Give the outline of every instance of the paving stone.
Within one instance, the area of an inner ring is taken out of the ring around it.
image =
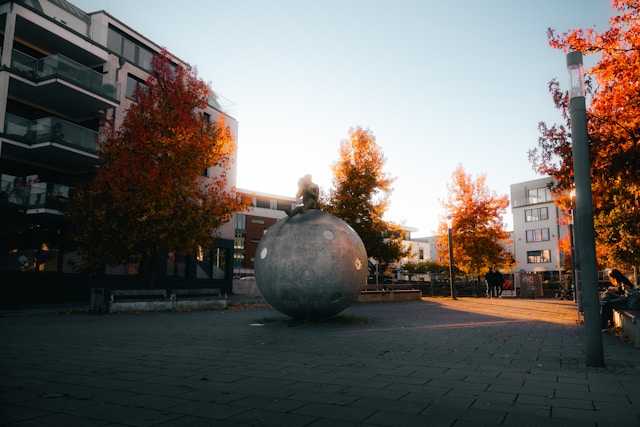
[[[403,412],[379,411],[365,420],[367,424],[386,426],[404,426],[408,427],[413,426],[418,426],[420,427],[433,425],[430,418],[424,415],[408,414]]]
[[[142,408],[130,408],[112,404],[95,404],[74,409],[68,414],[82,417],[119,423],[137,426],[148,426],[176,418],[176,415],[168,412],[159,411]]]
[[[232,406],[252,408],[258,408],[276,412],[289,412],[306,404],[308,402],[299,401],[288,399],[269,398],[257,396],[252,396],[235,401],[230,404]]]
[[[263,409],[250,409],[250,410],[237,414],[226,421],[238,422],[244,424],[256,426],[272,426],[276,427],[287,426],[295,427],[300,426],[305,426],[314,421],[315,417],[303,415],[268,411]]]
[[[229,420],[215,420],[215,423],[209,418],[205,418],[189,416],[180,416],[162,423],[156,424],[152,427],[173,427],[177,426],[184,427],[236,427],[243,424]]]
[[[567,420],[555,420],[548,417],[531,414],[514,412],[509,412],[504,421],[503,425],[509,427],[565,427]],[[582,421],[572,421],[574,426],[579,426]]]
[[[18,405],[0,405],[0,421],[7,424],[32,419],[49,415],[53,415],[53,412],[26,406]]]
[[[483,424],[496,425],[502,423],[507,413],[507,411],[503,409],[485,409],[471,408],[467,410],[459,413],[455,416],[460,420],[472,421],[479,424]]]
[[[341,421],[323,418],[324,419],[319,419],[310,424],[309,423],[309,427],[358,427],[363,426],[363,424],[355,422]]]
[[[592,400],[571,399],[559,398],[554,398],[550,400],[551,405],[555,408],[569,408],[580,409],[591,410],[595,409]]]
[[[33,427],[37,426],[42,427],[58,427],[62,426],[67,427],[99,427],[113,425],[112,422],[87,418],[66,414],[53,414],[46,416],[32,419],[12,424],[18,427]]]
[[[392,400],[397,400],[401,398],[409,393],[409,391],[402,390],[402,388],[394,389],[373,389],[366,387],[348,387],[341,392],[341,394],[350,395],[352,396],[363,397],[382,398]]]
[[[24,403],[22,404],[27,407],[56,412],[72,412],[76,409],[95,404],[94,401],[86,399],[76,399],[61,395],[63,396],[48,398],[44,398],[40,397]]]
[[[294,413],[318,417],[348,421],[362,421],[372,415],[372,414],[377,411],[366,408],[350,406],[349,407],[333,405],[319,404],[308,404],[293,411]]]
[[[194,402],[190,401],[186,403],[178,405],[167,410],[173,414],[181,414],[214,419],[216,420],[220,420],[231,417],[233,415],[246,411],[246,408],[235,407],[213,403],[201,402]]]
[[[420,402],[405,400],[394,400],[378,398],[372,398],[366,397],[349,404],[349,406],[366,408],[374,410],[378,410],[392,412],[399,412],[411,414],[419,414],[433,402],[431,401],[426,401]]]
[[[357,395],[350,395],[343,393],[332,393],[320,392],[316,393],[308,392],[297,392],[288,396],[289,399],[297,401],[320,403],[325,403],[339,405],[346,405],[362,397]]]

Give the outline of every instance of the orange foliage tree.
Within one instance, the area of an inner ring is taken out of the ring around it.
[[[388,207],[388,198],[393,180],[384,171],[385,158],[372,132],[358,127],[349,131],[349,138],[341,143],[339,155],[339,159],[333,166],[334,179],[332,188],[325,202],[325,209],[348,223],[359,235],[363,241],[368,255],[386,265],[399,259],[404,253],[402,246],[402,231],[399,227],[384,220],[383,216]]]
[[[613,5],[618,14],[610,19],[610,28],[602,33],[589,29],[578,29],[560,35],[550,29],[548,33],[550,47],[565,50],[574,50],[599,55],[598,63],[586,72],[586,84],[590,101],[587,113],[592,167],[592,185],[594,205],[594,224],[601,263],[629,265],[640,265],[640,39],[640,0],[614,0]],[[557,81],[553,80],[548,85],[555,105],[561,113],[562,124],[548,125],[542,121],[539,125],[540,135],[537,148],[529,152],[530,160],[537,171],[555,178],[554,192],[566,195],[573,185],[573,174],[568,93],[562,91]],[[570,202],[567,196],[560,198],[559,205],[567,210]]]
[[[505,249],[505,245],[509,243],[509,234],[505,231],[502,219],[509,204],[508,196],[499,196],[490,191],[486,183],[486,177],[482,174],[475,179],[469,174],[465,173],[463,167],[459,166],[452,175],[452,182],[448,187],[449,193],[448,198],[444,203],[446,215],[451,217],[452,226],[453,248],[454,263],[457,269],[468,275],[477,277],[487,272],[490,267],[510,267],[513,263],[513,259],[510,253]],[[445,265],[449,264],[447,222],[442,220],[438,229],[438,236],[437,245],[440,263]]]
[[[200,112],[206,107],[210,90],[207,84],[196,76],[195,71],[171,64],[165,52],[153,58],[153,70],[145,85],[139,87],[135,94],[135,103],[128,110],[121,126],[117,129],[111,127],[104,131],[100,154],[103,161],[92,181],[75,194],[71,212],[77,228],[77,242],[88,268],[99,268],[107,264],[117,264],[125,262],[133,256],[141,258],[145,275],[153,275],[162,255],[169,251],[192,253],[212,245],[216,228],[231,218],[232,213],[244,207],[244,200],[232,189],[227,189],[226,174],[235,149],[235,143],[229,129],[222,120],[216,123],[209,123]],[[214,178],[203,177],[203,170],[214,165],[222,172]]]

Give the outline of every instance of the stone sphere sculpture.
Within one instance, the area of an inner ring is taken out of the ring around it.
[[[269,228],[261,240],[257,249],[255,264],[256,284],[266,300],[276,309],[285,314],[296,319],[313,320],[325,319],[335,315],[344,310],[357,300],[360,291],[366,284],[368,272],[368,264],[366,250],[359,236],[347,223],[328,213],[315,209],[311,209],[291,217],[282,219]]]

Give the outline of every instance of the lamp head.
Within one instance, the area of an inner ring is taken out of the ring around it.
[[[570,99],[577,97],[584,97],[586,93],[584,81],[583,56],[581,52],[573,51],[568,53],[566,58],[570,81],[570,89],[569,93]]]

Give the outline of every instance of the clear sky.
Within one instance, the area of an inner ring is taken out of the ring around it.
[[[388,219],[420,229],[416,236],[435,232],[450,175],[459,163],[472,174],[487,173],[489,186],[499,194],[509,194],[509,184],[535,178],[526,154],[537,143],[537,121],[557,119],[545,86],[552,77],[567,81],[563,53],[547,47],[546,28],[563,30],[594,25],[602,31],[612,11],[608,0],[414,1],[337,0],[245,1],[71,0],[86,11],[103,9],[198,68],[201,78],[211,82],[214,89],[235,103],[234,114],[239,121],[238,187],[275,194],[294,195],[298,178],[308,172],[325,191],[331,184],[330,166],[337,158],[339,145],[351,126],[362,126],[373,131],[387,158],[387,171],[396,178]],[[504,222],[512,223],[510,210]]]

